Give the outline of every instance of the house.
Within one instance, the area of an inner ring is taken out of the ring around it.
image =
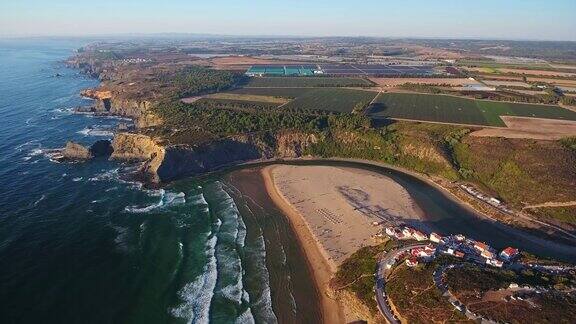
[[[428,239],[428,236],[425,234],[419,231],[415,230],[413,230],[412,235],[412,237],[418,241],[424,241]]]
[[[494,253],[491,252],[486,250],[481,252],[481,256],[487,259],[494,259]]]
[[[402,231],[402,234],[404,234],[404,236],[408,237],[408,238],[413,236],[414,230],[408,227],[404,227]]]
[[[395,228],[391,227],[386,227],[385,229],[385,233],[390,236],[396,236]]]
[[[463,241],[467,238],[465,236],[461,234],[456,234],[458,235],[455,235],[456,240],[459,241]]]
[[[418,260],[416,258],[412,257],[407,259],[406,260],[405,262],[407,266],[412,267],[413,267],[418,265]]]
[[[400,231],[396,231],[395,236],[398,239],[406,239],[410,237],[407,237],[403,234],[404,233]]]
[[[440,243],[443,239],[443,237],[436,233],[432,232],[429,237],[430,241],[437,243]]]
[[[452,255],[454,254],[454,249],[452,248],[448,248],[445,250],[441,251],[442,253]]]
[[[511,260],[517,256],[519,255],[519,250],[515,248],[511,247],[508,247],[501,251],[500,256],[503,259],[507,261]]]
[[[495,259],[487,259],[486,262],[486,264],[496,267],[501,267],[503,266],[503,262],[499,260]]]
[[[488,202],[492,205],[495,206],[499,206],[501,203],[501,201],[495,198],[491,197]]]
[[[490,249],[490,247],[486,244],[482,242],[477,241],[475,242],[474,243],[474,248],[480,252],[489,251]]]
[[[464,252],[460,251],[455,251],[454,254],[454,256],[460,258],[464,258],[465,254]]]

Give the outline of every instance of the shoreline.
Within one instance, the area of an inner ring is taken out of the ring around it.
[[[301,158],[293,158],[258,160],[241,162],[237,164],[223,166],[217,169],[198,176],[202,177],[217,174],[222,174],[236,170],[253,167],[265,167],[273,165],[307,165],[306,163],[321,165],[330,165],[330,163],[350,163],[354,165],[350,167],[363,169],[368,168],[376,168],[375,172],[380,173],[383,171],[388,172],[392,171],[397,172],[423,182],[428,185],[441,192],[445,198],[460,206],[468,212],[475,215],[479,219],[494,223],[498,226],[503,226],[507,227],[513,231],[523,233],[530,240],[535,240],[539,241],[544,240],[562,249],[570,245],[565,241],[552,239],[544,235],[545,229],[536,229],[536,232],[531,232],[529,228],[505,222],[495,217],[477,209],[476,207],[458,197],[447,188],[434,180],[444,180],[401,167],[388,164],[382,162],[362,159],[333,157],[329,158],[309,157],[303,157]],[[564,231],[551,224],[530,219],[538,225],[546,227],[556,231]]]
[[[335,299],[328,295],[329,289],[329,283],[336,270],[336,265],[328,260],[326,253],[316,240],[311,230],[304,219],[282,196],[278,191],[274,183],[272,171],[273,166],[264,166],[260,171],[264,184],[266,192],[274,203],[282,212],[288,220],[297,236],[299,244],[304,251],[310,269],[314,277],[314,280],[320,293],[323,321],[325,323],[345,323],[344,307]]]

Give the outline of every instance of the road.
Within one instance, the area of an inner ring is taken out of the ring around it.
[[[390,251],[390,252],[381,254],[378,263],[376,277],[376,286],[375,288],[377,301],[379,310],[389,323],[394,324],[398,324],[401,322],[395,319],[394,314],[392,310],[389,306],[386,300],[385,293],[385,284],[386,278],[389,274],[389,270],[385,266],[390,260],[403,253],[413,248],[424,247],[429,244],[423,244],[414,244],[406,246]]]
[[[458,267],[462,267],[462,264],[452,264],[448,265],[442,266],[435,271],[433,275],[434,277],[434,282],[437,288],[442,292],[443,296],[447,297],[449,302],[453,305],[454,309],[464,314],[470,320],[484,324],[498,324],[495,322],[487,319],[468,310],[465,305],[452,294],[445,283],[443,281],[443,276],[445,271],[451,269]]]

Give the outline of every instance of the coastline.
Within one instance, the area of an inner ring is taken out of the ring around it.
[[[287,218],[292,226],[293,229],[304,252],[318,289],[321,293],[321,300],[323,319],[323,323],[346,323],[343,306],[337,300],[328,295],[329,291],[329,284],[330,280],[336,271],[336,264],[330,262],[325,252],[316,240],[312,232],[303,218],[281,195],[274,184],[272,170],[273,166],[266,166],[261,169],[260,173],[262,177],[266,191],[271,199]]]

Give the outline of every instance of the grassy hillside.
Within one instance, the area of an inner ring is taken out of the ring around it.
[[[483,138],[468,136],[463,139],[454,154],[454,160],[466,173],[461,173],[465,179],[479,183],[513,205],[520,206],[524,203],[533,204],[555,201],[568,201],[576,199],[576,153],[557,142],[515,139],[493,138]]]
[[[334,289],[345,289],[351,292],[366,306],[374,313],[378,312],[375,296],[374,289],[375,284],[374,273],[376,269],[378,256],[380,252],[390,250],[396,243],[392,241],[388,241],[377,246],[370,246],[361,248],[348,258],[343,263],[339,268],[331,284]]]
[[[452,307],[448,301],[435,286],[433,280],[433,275],[434,271],[438,266],[438,262],[431,262],[431,263],[420,265],[415,268],[409,268],[404,265],[399,265],[391,275],[386,286],[386,291],[389,297],[400,313],[409,323],[454,322],[466,322],[466,318]]]

